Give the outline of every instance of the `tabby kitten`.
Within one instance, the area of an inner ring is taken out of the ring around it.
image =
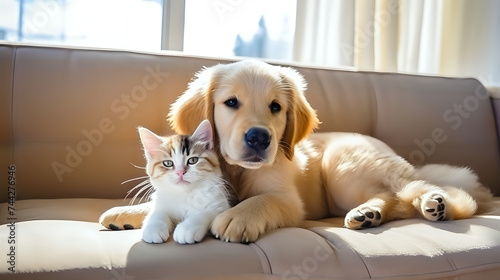
[[[180,244],[189,244],[201,241],[207,233],[212,222],[217,215],[234,205],[235,193],[223,178],[220,168],[218,157],[213,148],[212,128],[209,121],[205,119],[191,136],[183,135],[177,135],[162,137],[157,135],[145,128],[140,127],[139,132],[147,161],[146,169],[154,192],[152,196],[152,208],[144,222],[142,236],[143,240],[149,243],[161,243],[166,242],[173,230],[173,239]]]

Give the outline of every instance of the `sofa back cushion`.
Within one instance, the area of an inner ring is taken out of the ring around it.
[[[172,52],[152,53],[4,44],[0,44],[0,115],[0,150],[2,166],[16,165],[17,199],[86,197],[123,198],[134,183],[120,184],[127,180],[145,175],[145,171],[134,166],[144,166],[145,162],[136,128],[142,125],[160,134],[172,134],[165,119],[171,103],[185,90],[188,83],[202,67],[231,61],[187,56]],[[321,122],[320,131],[349,131],[367,134],[380,138],[413,163],[445,163],[469,166],[478,172],[483,182],[500,194],[500,165],[499,148],[491,102],[481,84],[473,79],[456,79],[408,75],[355,72],[296,66],[308,82],[307,98],[317,111]],[[1,195],[1,202],[8,198]]]

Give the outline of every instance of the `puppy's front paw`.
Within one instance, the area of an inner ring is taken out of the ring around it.
[[[177,243],[182,244],[191,244],[202,241],[209,229],[205,225],[196,224],[189,222],[185,221],[179,224],[178,224],[173,234],[173,238]]]
[[[255,241],[261,235],[266,231],[266,223],[253,216],[245,215],[245,213],[240,213],[237,208],[232,208],[222,213],[217,216],[212,224],[211,231],[215,237],[227,242],[242,242],[246,243]]]
[[[154,222],[147,223],[143,229],[142,236],[143,240],[148,243],[163,243],[167,241],[169,237],[170,228],[163,222],[161,221],[156,221]]]
[[[353,229],[361,229],[365,228],[374,227],[380,225],[382,216],[381,217],[380,209],[370,208],[372,207],[363,206],[365,207],[360,207],[353,209],[346,215],[344,225],[346,228]]]
[[[421,212],[424,217],[428,220],[433,221],[442,221],[447,219],[446,212],[446,205],[444,197],[438,193],[429,193],[424,196],[422,200],[421,208]]]

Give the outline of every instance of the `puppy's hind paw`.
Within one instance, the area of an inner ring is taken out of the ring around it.
[[[447,219],[446,212],[446,203],[444,197],[440,194],[436,193],[432,193],[424,196],[423,200],[422,198],[421,211],[422,215],[428,220],[433,221],[442,221]]]
[[[376,209],[372,209],[368,207],[358,208],[353,209],[346,215],[344,223],[344,227],[351,229],[360,229],[378,226],[381,224],[381,219],[382,217],[380,211]]]

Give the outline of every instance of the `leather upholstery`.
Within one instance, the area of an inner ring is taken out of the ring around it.
[[[4,161],[11,157],[18,168],[18,184],[25,186],[18,193],[18,199],[87,197],[102,198],[123,198],[128,187],[119,184],[131,178],[143,175],[143,171],[129,164],[144,165],[136,128],[139,124],[159,133],[171,133],[165,118],[171,103],[183,92],[195,73],[203,67],[226,61],[182,56],[172,53],[151,54],[114,51],[3,45],[0,49],[2,64],[2,121],[1,147]],[[372,135],[386,142],[403,156],[415,163],[446,163],[469,166],[478,172],[483,182],[498,193],[500,189],[500,154],[492,106],[483,86],[475,79],[456,79],[396,74],[352,72],[300,67],[296,67],[305,77],[308,83],[307,99],[317,111],[321,122],[320,131],[352,131]]]
[[[303,228],[290,228],[274,231],[252,244],[227,244],[209,237],[199,244],[181,246],[172,241],[159,245],[146,244],[140,240],[140,231],[134,230],[116,232],[104,230],[97,222],[99,215],[111,206],[127,204],[123,199],[134,183],[120,184],[126,180],[144,175],[144,171],[133,166],[145,165],[136,128],[140,124],[158,133],[172,133],[165,120],[170,104],[183,92],[195,73],[203,67],[230,61],[219,59],[194,57],[172,52],[153,53],[11,44],[1,43],[0,49],[0,164],[4,169],[12,163],[17,167],[16,238],[17,270],[23,274],[2,275],[1,279],[131,279],[211,278],[216,279],[330,279],[350,278],[433,279],[448,277],[459,279],[493,279],[500,271],[500,216],[483,216],[461,221],[434,223],[418,219],[393,222],[377,228],[355,231],[340,228],[342,217],[307,223]],[[445,163],[470,166],[496,194],[500,194],[500,156],[494,108],[500,109],[500,101],[487,98],[485,88],[475,79],[449,78],[385,73],[359,72],[292,65],[305,76],[308,83],[307,97],[322,122],[319,131],[352,131],[372,135],[385,141],[399,153],[414,163]],[[0,255],[5,256],[9,253],[8,238],[10,231],[6,203],[1,203],[0,211]],[[0,264],[0,273],[7,273],[8,263]],[[8,195],[0,195],[0,202],[6,202]]]

